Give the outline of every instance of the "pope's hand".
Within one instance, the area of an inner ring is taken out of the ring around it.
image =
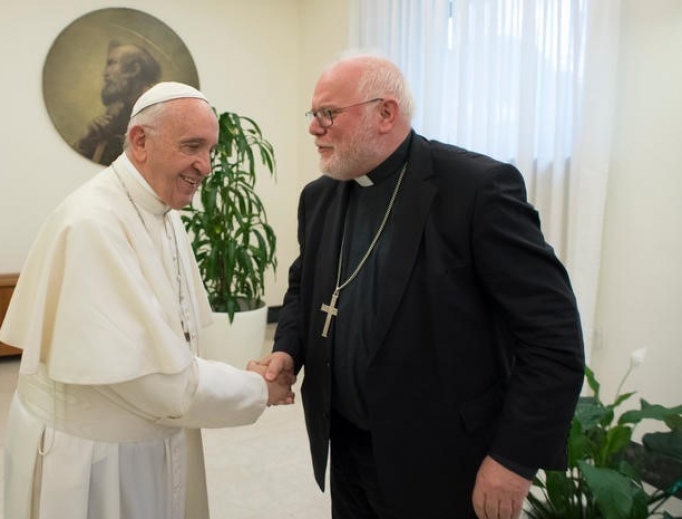
[[[296,377],[294,373],[294,363],[291,356],[283,352],[275,352],[258,361],[253,360],[248,363],[247,370],[257,372],[263,376],[268,386],[268,405],[293,404],[295,396],[290,387],[296,382]]]

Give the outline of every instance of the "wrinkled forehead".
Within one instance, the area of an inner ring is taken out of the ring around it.
[[[161,133],[174,134],[201,134],[207,137],[217,137],[218,133],[218,119],[208,103],[201,99],[189,98],[182,98],[166,102],[165,109],[160,112],[156,125]]]

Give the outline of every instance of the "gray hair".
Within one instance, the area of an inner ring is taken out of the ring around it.
[[[144,127],[153,132],[156,128],[156,123],[165,110],[167,103],[165,102],[159,102],[144,109],[130,119],[127,128],[123,146],[124,151],[129,145],[128,133],[133,126],[139,125]]]
[[[355,62],[363,65],[363,71],[357,86],[357,91],[368,99],[378,97],[394,96],[400,108],[401,115],[411,122],[414,112],[414,101],[408,84],[401,71],[396,64],[378,53],[371,53],[352,50],[343,53],[330,67],[346,62]]]

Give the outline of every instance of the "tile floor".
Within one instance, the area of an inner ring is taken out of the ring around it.
[[[320,492],[313,478],[304,423],[302,406],[299,399],[294,405],[268,408],[255,425],[222,429],[204,430],[204,441],[209,498],[212,519],[321,519],[330,517],[329,506],[329,494]],[[6,414],[16,384],[19,361],[15,358],[0,357],[0,446],[4,439]],[[0,516],[2,508],[3,459],[0,455]],[[274,326],[270,325],[264,348],[269,351]]]

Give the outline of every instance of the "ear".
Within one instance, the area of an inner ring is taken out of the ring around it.
[[[141,66],[139,62],[136,61],[129,64],[124,73],[127,77],[135,77],[139,75],[141,71]]]
[[[141,125],[134,125],[129,129],[128,133],[129,149],[136,162],[142,162],[146,159],[147,153],[148,137],[145,128]]]
[[[395,125],[398,119],[399,113],[399,107],[397,102],[395,99],[387,98],[381,102],[379,109],[380,119],[379,128],[381,133],[388,133]]]

